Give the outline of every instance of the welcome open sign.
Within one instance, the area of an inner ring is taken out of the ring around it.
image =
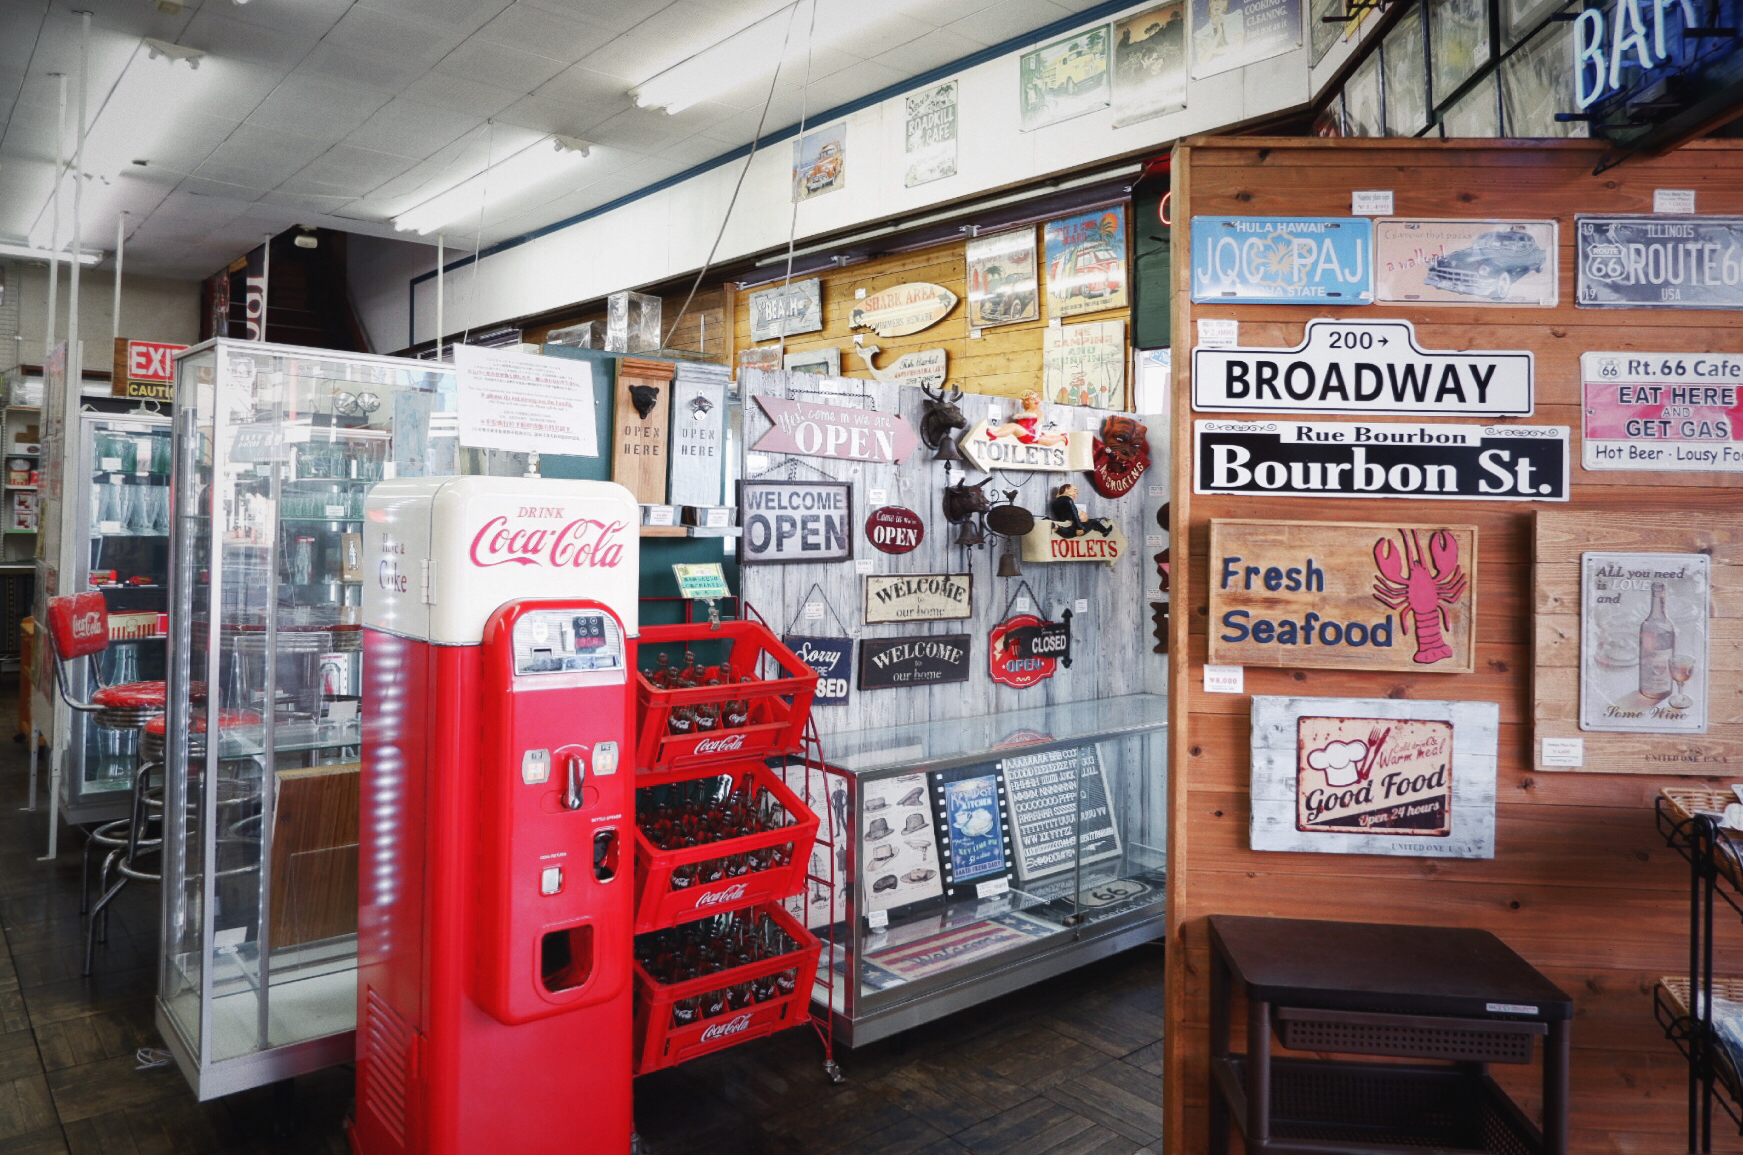
[[[1209,577],[1209,663],[1229,665],[1463,673],[1473,670],[1477,534],[1470,525],[1212,520]]]

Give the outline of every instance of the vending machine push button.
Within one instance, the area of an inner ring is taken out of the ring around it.
[[[593,771],[595,775],[610,775],[616,773],[618,765],[618,745],[614,742],[598,742],[593,748]]]
[[[528,749],[523,754],[521,771],[524,785],[539,785],[548,782],[550,773],[550,751],[546,749]]]
[[[563,872],[561,866],[551,866],[542,869],[540,877],[540,893],[544,896],[551,896],[561,893],[563,882]]]

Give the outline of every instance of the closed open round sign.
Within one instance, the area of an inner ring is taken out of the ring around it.
[[[914,511],[898,506],[884,506],[875,510],[868,516],[865,531],[869,542],[880,551],[891,554],[904,554],[916,549],[925,537],[924,523]]]

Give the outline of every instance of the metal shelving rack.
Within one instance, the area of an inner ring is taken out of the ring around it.
[[[1673,812],[1662,795],[1656,802],[1656,824],[1669,845],[1690,864],[1690,924],[1688,973],[1685,991],[1677,989],[1686,980],[1666,978],[1654,990],[1654,1011],[1667,1036],[1689,1061],[1688,1122],[1690,1152],[1711,1153],[1715,1102],[1743,1134],[1743,1080],[1713,1026],[1713,991],[1716,983],[1724,986],[1726,980],[1715,975],[1714,956],[1716,897],[1743,922],[1743,832],[1735,837],[1720,827],[1718,816],[1699,812],[1685,818]]]

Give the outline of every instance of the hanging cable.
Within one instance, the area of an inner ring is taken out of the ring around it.
[[[784,62],[793,24],[799,5],[797,1],[789,8],[789,19],[776,67],[745,162],[740,171],[717,234],[702,267],[698,271],[688,295],[662,342],[662,346],[669,347],[674,335],[693,302],[699,287],[713,263],[723,240],[724,234],[750,168],[759,148],[778,83],[781,67]]]
[[[487,120],[487,163],[484,170],[471,265],[471,275],[468,282],[466,309],[466,323],[460,344],[466,344],[470,334],[470,321],[475,309],[475,305],[481,234],[489,193],[490,175],[494,161],[494,119]],[[438,333],[438,347],[442,338]]]
[[[805,79],[801,89],[801,108],[796,147],[796,161],[802,162],[804,154],[805,131],[807,126],[809,86],[812,76],[817,0],[811,0],[811,17],[807,35]],[[792,202],[785,274],[783,282],[783,291],[789,290],[791,285],[799,203],[797,179],[790,191],[790,198]],[[784,365],[785,353],[786,325],[783,320],[777,344]]]

